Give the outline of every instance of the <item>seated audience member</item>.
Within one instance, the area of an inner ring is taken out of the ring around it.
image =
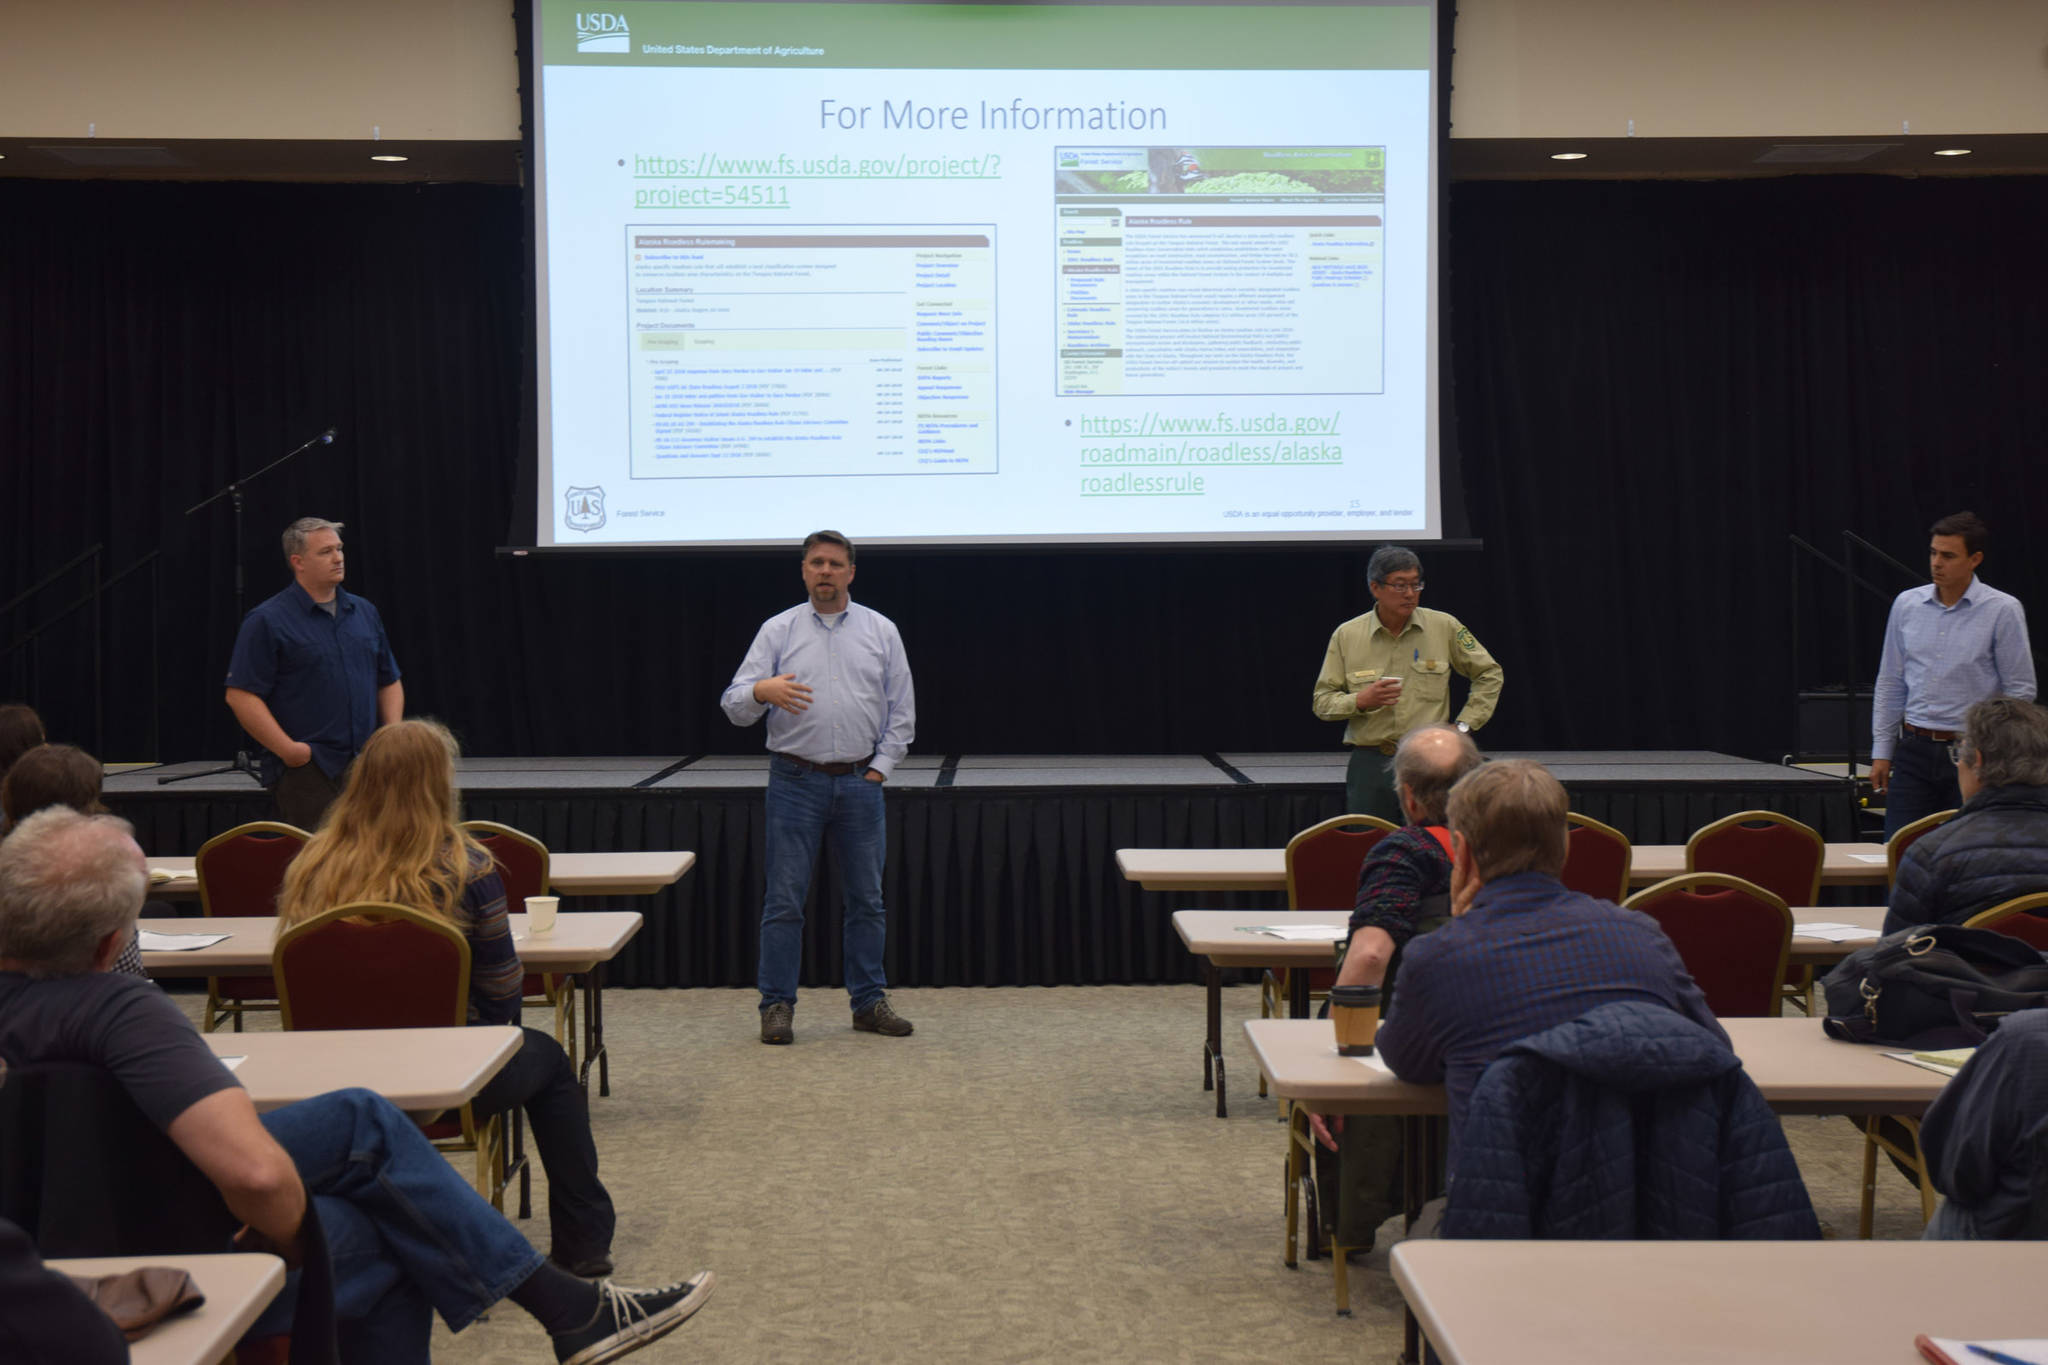
[[[1618,1001],[1641,1001],[1678,1011],[1726,1044],[1727,1039],[1667,936],[1650,917],[1567,889],[1558,878],[1566,858],[1568,798],[1563,788],[1541,765],[1529,760],[1496,760],[1464,776],[1451,792],[1446,808],[1453,841],[1452,922],[1407,944],[1400,975],[1399,999],[1380,1029],[1377,1047],[1392,1071],[1404,1080],[1446,1084],[1451,1148],[1455,1152],[1467,1104],[1483,1072],[1508,1045]]]
[[[375,730],[347,774],[345,786],[316,833],[289,866],[279,898],[279,918],[289,926],[351,901],[389,902],[418,910],[461,929],[471,947],[469,1023],[519,1025],[525,970],[514,950],[501,880],[491,856],[459,827],[455,739],[441,724],[407,719]],[[608,1275],[615,1216],[611,1199],[600,1179],[584,1091],[563,1048],[549,1033],[522,1026],[522,1047],[472,1102],[479,1117],[523,1106],[547,1175],[553,1261],[581,1276]]]
[[[137,1104],[219,1189],[228,1209],[249,1226],[238,1242],[294,1260],[307,1197],[315,1198],[331,1254],[345,1359],[369,1362],[427,1362],[430,1309],[457,1332],[506,1296],[550,1331],[557,1360],[582,1365],[615,1359],[672,1330],[698,1309],[713,1285],[710,1273],[650,1291],[583,1281],[546,1261],[456,1173],[404,1114],[368,1090],[340,1091],[257,1115],[249,1097],[171,1000],[145,983],[104,970],[131,929],[146,886],[146,867],[124,821],[54,808],[29,816],[0,847],[0,1059],[13,1066],[43,1061],[85,1062],[107,1068]],[[267,1313],[255,1331],[282,1330]]]
[[[130,1358],[127,1342],[113,1320],[63,1274],[45,1267],[29,1237],[13,1223],[0,1218],[0,1359],[15,1365],[126,1365]]]
[[[96,758],[71,745],[41,744],[21,754],[0,781],[0,831],[10,830],[29,815],[51,806],[61,806],[86,814],[106,813],[100,798],[104,767]],[[110,971],[139,977],[146,976],[137,939],[133,933],[117,954]]]
[[[1392,776],[1406,825],[1375,843],[1361,869],[1348,942],[1336,985],[1381,985],[1383,1010],[1390,1006],[1402,948],[1415,936],[1440,926],[1447,918],[1452,867],[1445,807],[1452,786],[1483,761],[1475,742],[1453,725],[1441,723],[1416,728],[1401,739],[1393,757]],[[1319,1181],[1340,1183],[1342,1194],[1334,1200],[1326,1191],[1319,1205],[1341,1242],[1369,1247],[1373,1230],[1400,1209],[1401,1122],[1391,1118],[1312,1116],[1311,1123],[1322,1147],[1341,1154],[1341,1170],[1330,1172],[1327,1160],[1319,1161]]]
[[[1959,923],[2008,899],[2048,891],[2048,711],[2030,701],[1996,697],[1972,705],[1965,714],[1963,735],[1954,745],[1958,784],[1964,800],[1956,817],[1918,838],[1902,857],[1883,928],[1886,934],[1925,923]]]
[[[1943,1090],[1923,1119],[1919,1140],[1934,1185],[1945,1197],[1922,1236],[1934,1240],[2048,1238],[2048,1010],[2029,1010],[2010,1015]]]
[[[19,757],[28,750],[46,742],[46,734],[39,715],[32,707],[18,703],[0,705],[0,778],[4,778],[6,772]]]

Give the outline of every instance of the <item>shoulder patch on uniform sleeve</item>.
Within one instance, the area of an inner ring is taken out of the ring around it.
[[[1457,644],[1467,652],[1476,652],[1480,646],[1468,628],[1461,627],[1454,637]]]

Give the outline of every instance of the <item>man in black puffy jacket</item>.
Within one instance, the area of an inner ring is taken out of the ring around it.
[[[1958,923],[2014,897],[2048,892],[2048,711],[2029,701],[1999,697],[1974,704],[1966,714],[1963,736],[1953,745],[1964,803],[1955,818],[1918,839],[1902,857],[1884,926],[1885,934],[1924,923]]]

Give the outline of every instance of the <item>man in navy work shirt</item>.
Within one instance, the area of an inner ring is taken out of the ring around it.
[[[1885,795],[1886,839],[1915,820],[1961,804],[1956,768],[1948,747],[1960,737],[1966,711],[1974,702],[2001,696],[2032,701],[2038,688],[2024,612],[2019,600],[1976,579],[1990,530],[1974,513],[1963,511],[1943,518],[1930,527],[1930,585],[1901,592],[1891,606],[1873,698],[1872,788]]]
[[[295,581],[251,611],[241,624],[226,680],[226,701],[244,730],[264,748],[258,777],[272,792],[279,818],[310,831],[339,792],[344,771],[377,726],[396,722],[404,713],[403,685],[380,615],[372,603],[341,588],[345,568],[340,523],[309,517],[294,522],[283,534],[283,547]]]
[[[1541,765],[1529,760],[1496,760],[1466,775],[1453,789],[1447,806],[1453,846],[1451,923],[1406,944],[1396,999],[1376,1042],[1393,1074],[1411,1082],[1446,1084],[1451,1149],[1455,1154],[1466,1110],[1482,1072],[1508,1045],[1614,1002],[1633,1001],[1665,1006],[1696,1022],[1725,1042],[1726,1037],[1668,937],[1650,917],[1570,890],[1558,880],[1566,857],[1568,797],[1560,784]]]
[[[914,687],[900,635],[888,618],[852,602],[847,592],[855,576],[855,547],[840,533],[824,529],[805,538],[801,571],[809,600],[764,622],[720,704],[731,722],[746,727],[767,716],[766,738],[771,757],[766,803],[766,883],[759,952],[761,1040],[774,1045],[792,1043],[805,902],[821,836],[829,836],[844,885],[843,923],[845,972],[855,1029],[895,1037],[911,1034],[913,1025],[894,1012],[886,997],[884,958],[886,920],[882,892],[886,831],[882,786],[908,750],[915,728]]]

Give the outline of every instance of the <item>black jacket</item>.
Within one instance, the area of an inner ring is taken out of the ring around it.
[[[1926,923],[1961,923],[1978,913],[2013,898],[2048,891],[2048,787],[2010,786],[1982,790],[1965,804],[1954,819],[1916,840],[1902,859],[1884,925],[1885,934]]]

